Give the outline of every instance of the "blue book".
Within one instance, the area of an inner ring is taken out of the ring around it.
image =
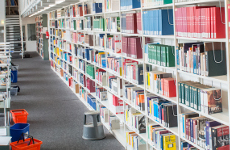
[[[197,55],[196,57],[196,52],[193,52],[193,73],[196,74],[197,74],[197,67],[198,69],[197,64],[197,59],[196,61],[197,57],[196,59]]]
[[[216,121],[206,121],[206,132],[205,130],[206,134],[206,145],[209,150],[210,148],[210,142],[211,144],[210,138],[210,136],[212,141],[212,137],[210,133],[211,133],[211,128],[215,126],[221,125],[222,124]]]
[[[96,13],[101,13],[102,11],[102,3],[93,3],[93,12]]]
[[[160,10],[162,9],[158,10],[158,28],[157,32],[158,30],[158,35],[162,35],[162,27],[163,29],[162,24],[162,10]]]
[[[14,6],[15,5],[14,0],[11,0],[11,6]]]
[[[188,143],[184,141],[181,141],[181,150],[184,150],[182,149],[188,147]]]
[[[141,6],[140,0],[129,0],[131,3],[131,9],[140,8]]]
[[[149,23],[149,33],[150,35],[154,35],[155,22],[152,24]],[[149,13],[149,19],[152,20],[154,19],[154,16],[155,10],[151,10]]]
[[[147,26],[146,21],[146,17],[147,11],[143,11],[142,17],[143,19],[143,34],[146,34],[146,24]]]
[[[158,22],[159,24],[158,16],[159,12],[158,14],[158,10],[154,10],[154,15],[153,15],[155,22],[153,23],[154,25],[154,35],[158,35],[158,29],[159,27]]]
[[[190,141],[194,142],[194,141],[193,132],[194,134],[193,127],[193,119],[191,117],[190,122]]]
[[[159,24],[158,22],[159,28],[158,27],[159,35],[172,35],[174,34],[173,21],[173,10],[171,9],[166,9],[164,10],[160,10],[158,11],[159,15],[158,13],[158,18]]]

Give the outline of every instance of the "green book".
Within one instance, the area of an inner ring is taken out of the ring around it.
[[[150,44],[148,44],[148,62],[151,63],[152,63],[152,51],[151,53],[152,49],[152,45]]]
[[[175,51],[174,46],[167,46],[166,49],[166,55],[167,59],[166,57],[167,62],[166,67],[175,67],[175,52],[174,54]]]
[[[163,4],[171,4],[172,2],[172,0],[163,0]]]
[[[160,67],[161,57],[161,45],[157,45],[156,48],[156,61],[157,65],[159,65]]]
[[[184,104],[185,104],[185,84],[184,83],[180,83],[181,85],[181,103]]]
[[[117,32],[120,32],[120,17],[117,17]]]
[[[184,85],[185,91],[185,105],[188,106],[189,106],[189,105],[190,99],[189,101],[190,95],[190,86],[186,84]]]
[[[200,96],[201,92],[200,94],[201,90],[200,88],[197,88],[197,110],[200,111],[201,111],[201,101]]]
[[[75,31],[76,29],[76,20],[73,20],[74,28]]]
[[[199,110],[197,108],[198,104],[197,106],[198,102],[198,88],[197,87],[193,87],[193,93],[194,97],[193,95],[194,101],[193,109],[194,108],[195,110]]]
[[[182,83],[178,82],[178,91],[179,99],[179,103],[182,103],[182,95],[181,88],[181,84]]]
[[[152,45],[152,59],[153,63],[152,61],[153,64],[157,64],[157,46],[156,45]]]
[[[166,67],[167,58],[166,57],[166,46],[162,45],[161,48],[161,66]]]
[[[191,84],[190,89],[190,100],[189,98],[190,102],[189,100],[189,105],[192,109],[194,106],[194,98],[193,91],[194,93],[193,88],[193,86]]]

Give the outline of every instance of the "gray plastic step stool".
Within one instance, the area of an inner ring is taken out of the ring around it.
[[[100,120],[100,112],[96,111],[89,111],[84,113],[84,121],[83,134],[82,138],[86,140],[97,140],[104,139],[105,137],[103,126],[103,125]],[[92,116],[93,122],[86,123],[86,117],[88,116]]]

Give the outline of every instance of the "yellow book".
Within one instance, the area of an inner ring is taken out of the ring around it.
[[[147,88],[150,89],[150,73],[148,71],[147,76],[148,76],[147,79],[148,80],[147,83]]]
[[[130,134],[136,133],[134,132],[126,132],[126,143],[129,144],[130,142]]]
[[[166,150],[176,150],[176,136],[174,135],[163,135],[163,149]]]

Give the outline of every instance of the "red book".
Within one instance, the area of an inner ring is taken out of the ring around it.
[[[73,7],[73,11],[72,9],[73,13],[73,17],[76,17],[75,8],[75,4]]]
[[[134,42],[135,46],[135,51],[136,51],[135,55],[136,53],[136,58],[138,59],[142,59],[143,57],[143,51],[141,45],[142,45],[141,41],[142,42],[140,38],[140,37],[136,38],[135,39],[135,44]]]
[[[189,140],[190,140],[189,136],[190,138],[190,118],[187,118],[186,121],[186,125],[185,123],[186,127],[186,139]]]
[[[135,55],[136,57],[135,44],[135,39],[136,38],[132,37],[130,38],[129,39],[129,48],[130,52],[129,50],[130,54],[129,57],[136,58]]]
[[[78,14],[79,16],[83,16],[83,10],[82,6],[78,6]]]
[[[129,37],[127,41],[128,41],[126,52],[128,57],[131,57],[132,53],[132,38]]]
[[[195,14],[194,16],[195,12],[195,7],[191,7],[190,10],[191,8],[191,26],[190,27],[191,37],[194,37],[195,29]]]
[[[127,56],[127,50],[128,44],[127,46],[128,42],[128,38],[126,37],[122,37],[122,52],[124,56]]]
[[[224,25],[225,21],[225,10],[223,6],[220,11],[220,7],[212,7],[213,11],[213,20],[214,34],[214,38],[225,38],[225,23]],[[221,15],[220,13],[221,10]]]
[[[136,13],[132,13],[131,20],[131,33],[132,33],[136,34],[137,32],[137,20]]]
[[[185,23],[185,18],[184,13],[184,9],[182,6],[181,11],[181,22],[182,20],[181,26],[182,24],[181,29],[181,36],[184,37],[185,36],[184,31],[185,33],[185,27],[184,29]]]
[[[191,20],[191,16],[190,18],[191,12],[190,11],[191,7],[186,7],[186,10],[187,14],[186,12],[187,16],[187,27],[188,37],[191,37],[190,32]]]
[[[202,20],[201,15],[201,9],[197,9],[199,18],[198,21],[198,36],[197,34],[198,38],[202,38],[201,24]]]
[[[211,10],[210,12],[211,8],[206,8],[206,38],[211,38]]]
[[[164,78],[164,86],[165,96],[170,97],[176,97],[176,90],[175,79],[173,78]]]
[[[193,131],[193,135],[194,143],[197,144],[197,137],[198,139],[197,135],[198,135],[196,127],[197,127],[197,120],[195,119],[193,119],[193,129],[194,127]]]
[[[90,92],[95,92],[95,82],[91,80],[90,81]]]
[[[138,34],[142,34],[142,25],[141,18],[142,20],[141,16],[141,12],[137,12],[139,13],[136,13],[137,23],[137,32]]]
[[[194,15],[195,19],[194,21],[195,21],[194,25],[195,24],[194,28],[194,32],[193,37],[198,38],[198,34],[199,30],[198,32],[199,28],[199,16],[200,18],[199,13],[199,9],[194,9],[194,14],[191,15]]]
[[[206,8],[200,8],[201,10],[201,32],[202,36],[200,37],[205,38],[206,30]]]
[[[115,106],[119,106],[119,98],[114,95],[113,96],[113,105]]]
[[[187,31],[187,14],[186,7],[183,7],[183,21],[184,31],[184,35],[186,38],[188,34]]]
[[[84,85],[85,88],[86,86],[86,79],[85,75],[83,75]]]

